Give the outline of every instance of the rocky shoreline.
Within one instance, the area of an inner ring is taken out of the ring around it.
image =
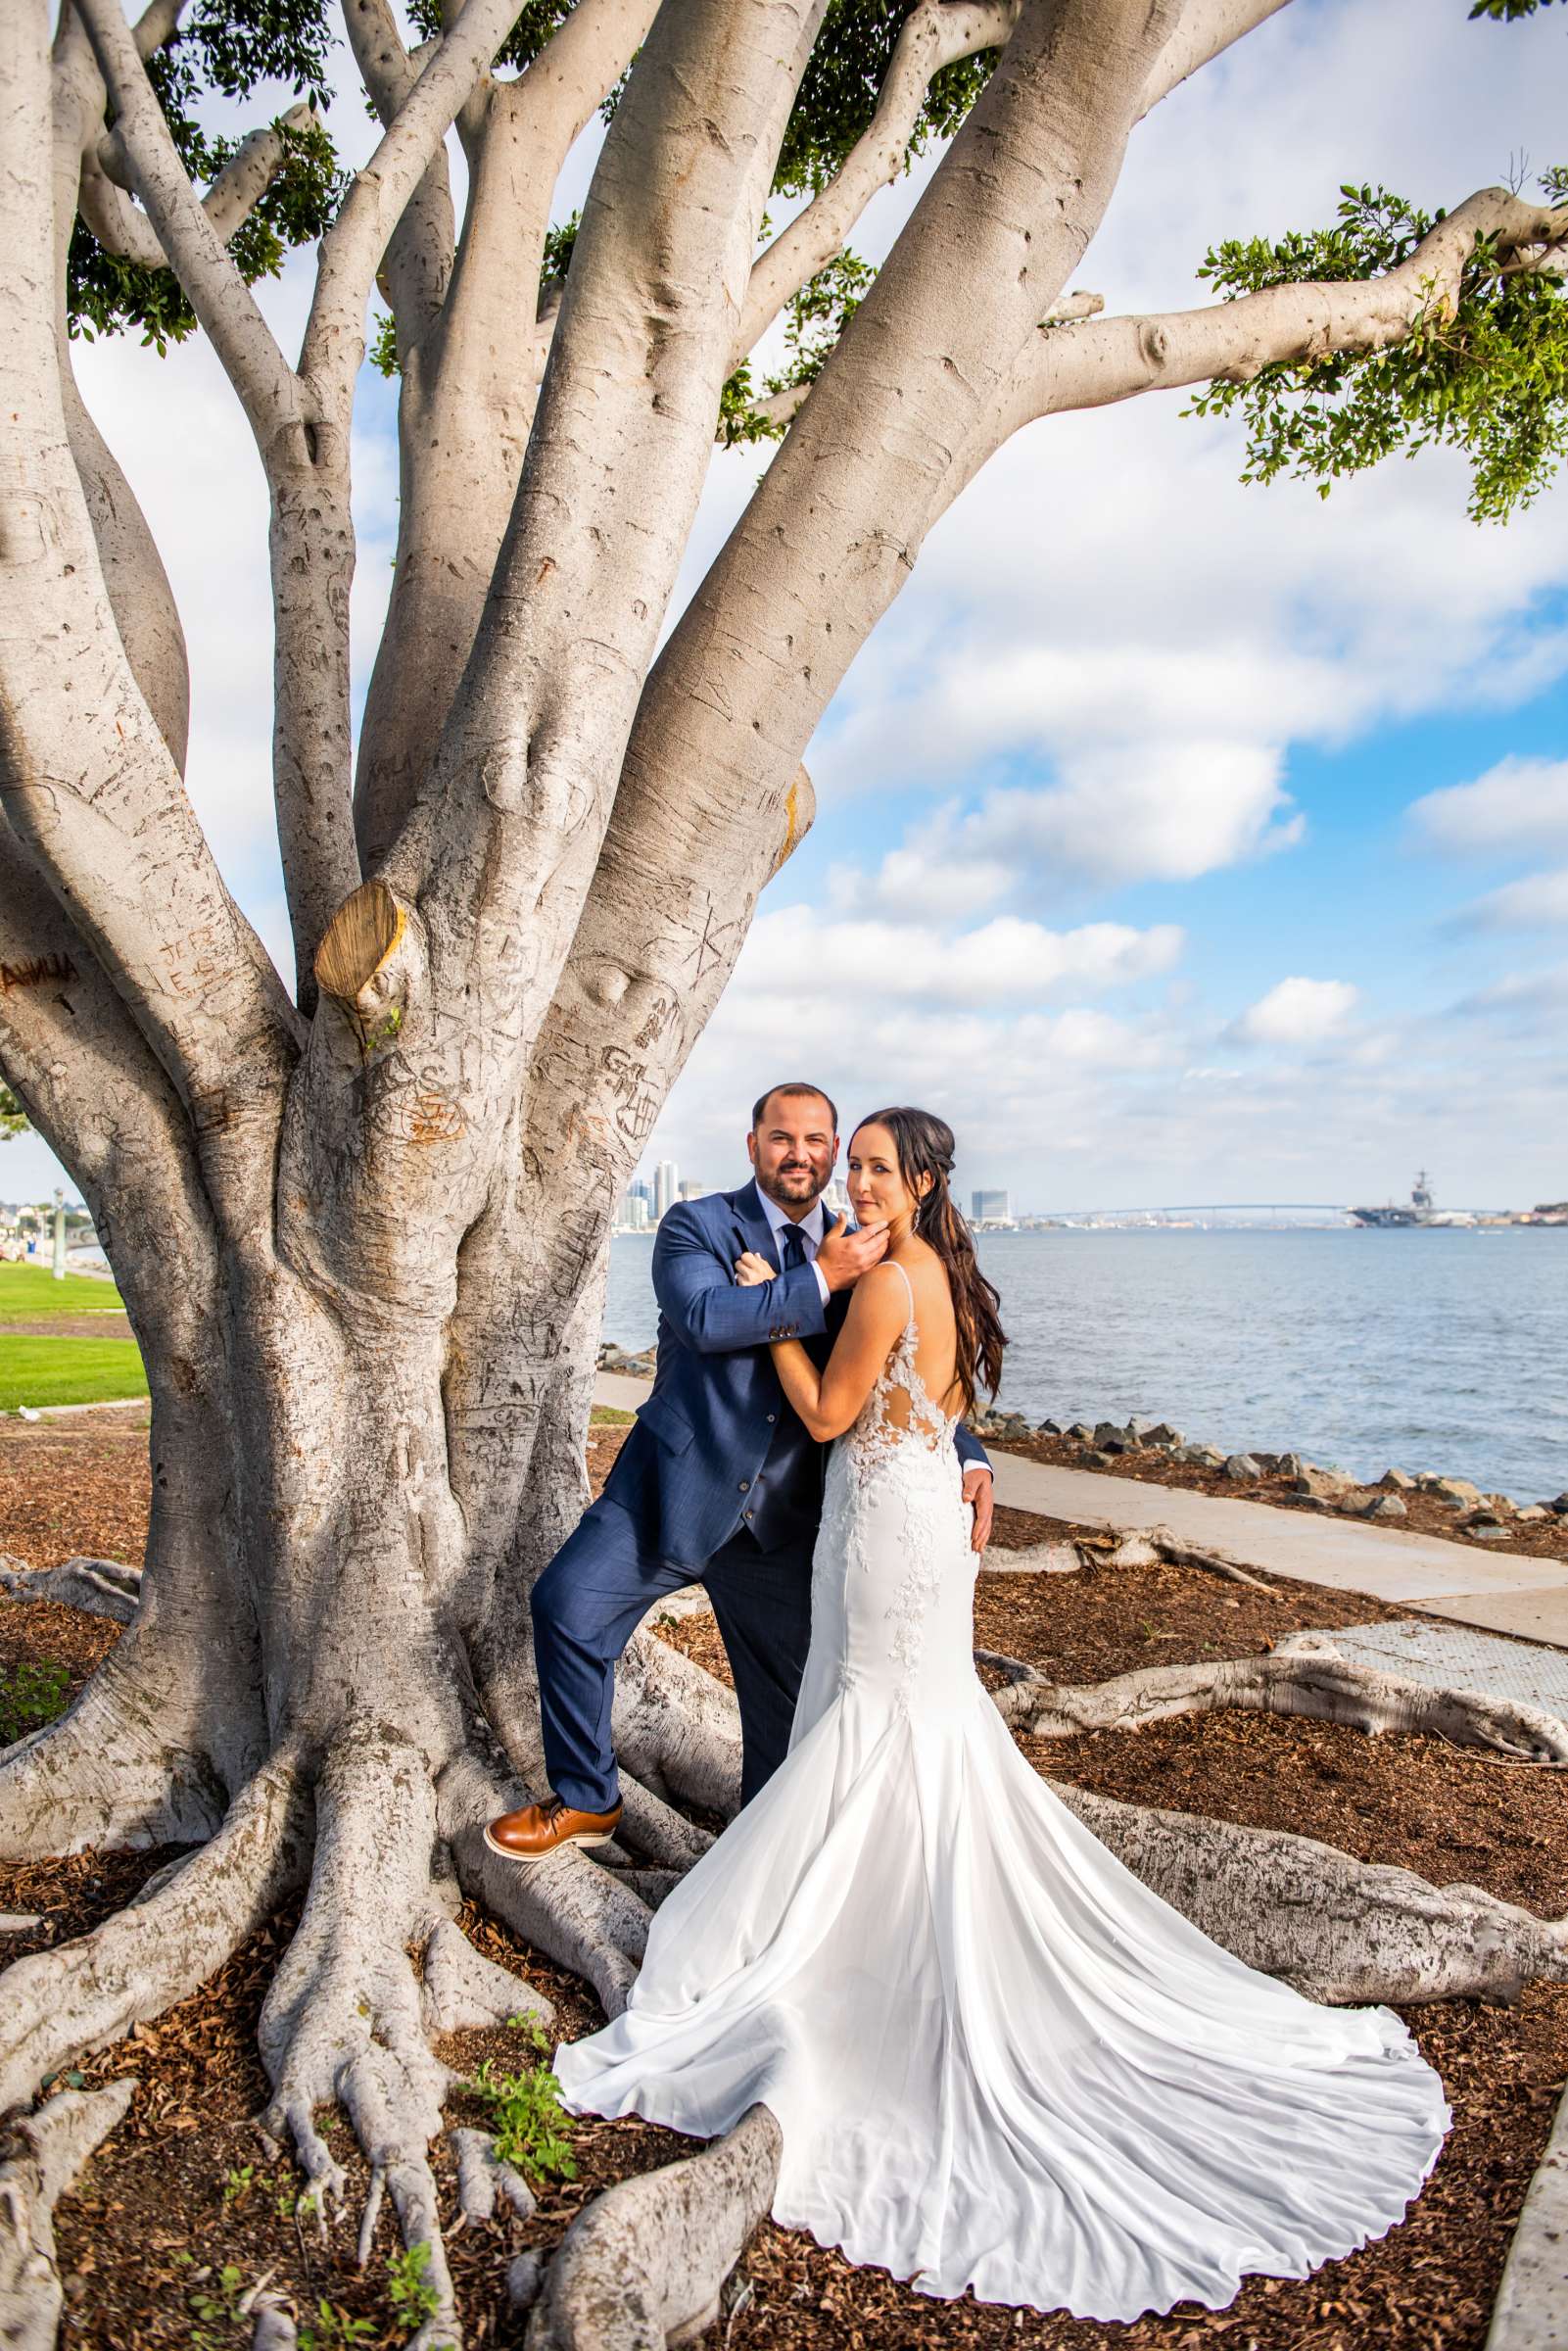
[[[1226,1455],[1218,1446],[1193,1442],[1169,1422],[1135,1416],[1126,1422],[1030,1421],[1022,1415],[993,1411],[974,1423],[984,1441],[1069,1465],[1241,1495],[1284,1507],[1462,1536],[1479,1544],[1549,1546],[1568,1541],[1568,1492],[1526,1504],[1455,1476],[1390,1466],[1377,1481],[1363,1481],[1336,1465],[1315,1463],[1296,1453],[1279,1454],[1259,1449]]]
[[[1173,1423],[1136,1415],[1124,1422],[1046,1419],[1034,1423],[1022,1415],[995,1410],[974,1420],[974,1432],[986,1442],[1050,1463],[1262,1501],[1279,1507],[1356,1517],[1415,1531],[1439,1531],[1478,1543],[1557,1554],[1568,1542],[1568,1491],[1525,1504],[1458,1477],[1390,1466],[1376,1482],[1363,1482],[1336,1465],[1315,1463],[1296,1453],[1279,1454],[1259,1449],[1226,1455],[1218,1446],[1191,1441]],[[607,1341],[599,1347],[598,1369],[633,1377],[650,1377],[657,1350],[631,1352]]]

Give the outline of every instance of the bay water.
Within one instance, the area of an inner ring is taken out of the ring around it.
[[[1435,1228],[1402,1230],[1279,1228],[1047,1230],[977,1235],[980,1262],[1000,1292],[1009,1344],[1000,1405],[1037,1419],[1167,1418],[1197,1442],[1300,1454],[1372,1480],[1390,1466],[1462,1476],[1520,1501],[1548,1499],[1568,1488],[1568,1227]],[[652,1343],[658,1316],[650,1284],[651,1239],[625,1235],[612,1243],[604,1336],[635,1351]]]

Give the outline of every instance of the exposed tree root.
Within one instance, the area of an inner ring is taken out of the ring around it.
[[[280,1758],[259,1773],[235,1801],[218,1832],[190,1857],[162,1872],[140,1898],[87,1936],[56,1949],[16,1960],[0,1981],[0,2113],[25,2101],[44,2075],[124,2035],[135,2023],[155,2017],[198,1988],[273,1910],[305,1874],[309,1824],[292,1766]]]
[[[524,2177],[498,2156],[492,2136],[483,2131],[462,2128],[450,2134],[458,2168],[458,2202],[463,2222],[492,2220],[499,2200],[506,2201],[520,2220],[530,2219],[538,2203]]]
[[[632,1641],[618,1668],[614,1727],[617,1751],[628,1772],[659,1795],[672,1795],[728,1818],[738,1809],[741,1764],[738,1707],[731,1690],[663,1640],[644,1632]]]
[[[1255,1968],[1278,1977],[1322,2003],[1415,2002],[1469,1996],[1508,2002],[1532,1980],[1568,1981],[1568,1921],[1547,1921],[1471,1886],[1438,1888],[1401,1868],[1364,1863],[1311,1839],[1122,1802],[1055,1781],[1054,1792],[1130,1870],[1216,1942]]]
[[[579,1848],[569,1848],[542,1862],[524,1866],[498,1856],[482,1841],[486,1821],[528,1800],[523,1791],[496,1777],[471,1753],[456,1757],[441,1777],[438,1791],[441,1833],[451,1848],[463,1890],[527,1940],[593,1985],[608,2016],[623,2009],[643,1951],[651,1912],[613,1870],[597,1866]]]
[[[778,2123],[765,2105],[753,2106],[730,2134],[688,2161],[622,2183],[599,2196],[577,2220],[553,2256],[527,2335],[528,2351],[657,2351],[700,2335],[717,2318],[722,2286],[772,2200],[782,2143]]]
[[[0,2166],[0,2341],[8,2351],[52,2351],[64,2301],[56,2264],[52,2210],[58,2198],[72,2183],[87,2158],[122,2118],[136,2089],[134,2079],[125,2078],[97,2092],[65,2091],[13,2126],[11,2150]]]
[[[1179,1714],[1234,1707],[1344,1722],[1373,1735],[1389,1731],[1425,1733],[1537,1763],[1568,1763],[1568,1726],[1543,1709],[1484,1694],[1437,1689],[1346,1658],[1321,1634],[1296,1634],[1270,1654],[1220,1662],[1147,1668],[1092,1687],[1060,1686],[1020,1661],[981,1654],[1012,1676],[1008,1687],[994,1694],[998,1708],[1013,1727],[1042,1736],[1067,1737],[1089,1731],[1130,1727]]]
[[[1014,1550],[994,1546],[985,1554],[984,1566],[987,1572],[1000,1573],[1075,1573],[1086,1566],[1088,1556],[1079,1545],[1068,1538],[1052,1538],[1040,1544]]]
[[[649,1864],[681,1870],[691,1865],[713,1842],[711,1834],[690,1822],[636,1779],[627,1778],[622,1788],[623,1817],[617,1842],[629,1846]]]
[[[25,1603],[53,1602],[128,1624],[135,1615],[141,1590],[142,1568],[117,1561],[77,1556],[50,1569],[33,1569],[21,1559],[0,1559],[0,1589],[13,1599]]]
[[[117,1650],[95,1672],[67,1713],[0,1752],[0,1860],[36,1860],[98,1847],[203,1842],[214,1834],[224,1819],[228,1795],[209,1757],[169,1741],[166,1708]]]
[[[550,2002],[531,1986],[479,1953],[453,1922],[443,1918],[434,1925],[425,1943],[422,1962],[421,2011],[426,2030],[433,2035],[472,2027],[498,2025],[520,2014],[535,2017],[543,2026],[551,2023],[554,2011]]]
[[[429,2246],[428,2279],[437,2294],[435,2313],[413,2339],[420,2351],[460,2340],[454,2297],[441,2235],[428,2145],[442,2128],[442,2102],[452,2078],[428,2043],[421,1992],[404,1945],[417,1937],[437,1942],[448,1980],[436,1996],[450,1995],[455,1960],[431,1911],[436,1801],[428,1769],[418,1751],[359,1725],[330,1751],[317,1781],[315,1854],[305,1911],[268,1992],[259,2028],[259,2046],[275,2092],[259,2125],[271,2141],[291,2136],[317,2205],[322,2230],[345,2187],[345,2176],[313,2121],[316,2105],[340,2101],[371,2165],[371,2183],[359,2231],[358,2259],[365,2262],[383,2195],[390,2188],[405,2243]],[[486,1979],[466,1970],[465,1990]]]
[[[1500,2280],[1485,2351],[1557,2351],[1568,2336],[1568,2318],[1564,2306],[1564,2242],[1568,2237],[1568,2098],[1566,2094],[1558,2105],[1547,2146],[1531,2182]]]

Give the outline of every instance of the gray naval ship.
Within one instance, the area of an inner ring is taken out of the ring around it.
[[[1353,1207],[1347,1212],[1356,1225],[1366,1227],[1406,1227],[1423,1225],[1434,1222],[1434,1205],[1426,1171],[1421,1170],[1412,1187],[1409,1206],[1391,1204],[1384,1206]]]

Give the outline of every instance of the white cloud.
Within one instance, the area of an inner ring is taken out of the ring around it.
[[[1456,928],[1484,931],[1506,931],[1549,928],[1568,923],[1568,867],[1533,875],[1503,886],[1476,899],[1453,919]]]
[[[1408,813],[1413,826],[1433,846],[1457,854],[1528,850],[1568,843],[1568,762],[1506,756],[1472,783],[1436,790],[1413,802]]]
[[[1108,883],[1153,878],[1183,881],[1292,843],[1302,837],[1304,818],[1288,815],[1278,749],[1245,742],[1152,738],[1129,744],[1101,744],[1064,758],[1061,783],[1042,791],[1001,790],[988,794],[980,811],[959,830],[958,850],[1050,870],[1056,866]]]
[[[1293,976],[1282,980],[1244,1013],[1234,1026],[1235,1036],[1248,1042],[1288,1047],[1315,1045],[1341,1029],[1357,1001],[1358,990],[1349,983]]]
[[[1061,933],[1009,915],[948,937],[930,926],[875,919],[829,920],[803,904],[762,916],[753,927],[732,985],[735,993],[803,1006],[826,998],[848,1010],[867,1001],[924,1003],[959,1008],[1027,1004],[1067,988],[1099,988],[1130,984],[1166,971],[1179,957],[1184,940],[1180,928],[1164,925],[1141,931],[1117,923],[1093,923]]]

